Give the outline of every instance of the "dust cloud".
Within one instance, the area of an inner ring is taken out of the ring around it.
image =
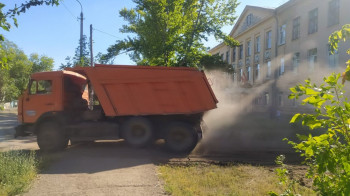
[[[345,68],[332,69],[331,70],[319,63],[317,69],[310,71],[308,67],[301,63],[297,74],[289,70],[281,76],[274,80],[269,80],[247,88],[243,88],[240,84],[234,83],[232,77],[225,73],[217,71],[211,71],[206,73],[212,88],[219,102],[217,108],[206,113],[203,119],[205,124],[203,132],[203,139],[193,153],[195,154],[216,155],[227,155],[244,152],[275,152],[284,153],[293,151],[286,141],[283,141],[284,138],[295,139],[296,133],[302,134],[305,129],[289,124],[290,119],[297,110],[310,111],[310,108],[299,105],[293,107],[287,104],[280,108],[275,108],[282,114],[279,116],[271,112],[271,105],[255,104],[256,100],[273,87],[278,90],[275,92],[284,91],[284,102],[291,101],[286,98],[289,94],[289,88],[303,82],[306,78],[311,78],[312,82],[319,84],[322,80],[324,76],[329,76],[332,72],[341,73]],[[278,70],[272,72],[278,75]]]

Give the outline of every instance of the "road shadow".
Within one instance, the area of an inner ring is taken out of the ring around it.
[[[99,141],[79,144],[70,146],[64,151],[50,154],[49,157],[56,157],[57,161],[51,165],[49,169],[41,172],[44,174],[70,174],[85,173],[89,174],[112,170],[134,167],[140,166],[141,165],[165,163],[172,159],[185,159],[188,155],[183,154],[181,155],[169,153],[164,150],[163,145],[165,144],[159,142],[147,148],[134,148],[127,145],[125,141],[119,139],[118,141],[100,142]],[[41,153],[41,156],[48,156],[45,154]]]
[[[294,153],[287,152],[276,149],[274,150],[263,148],[261,144],[270,142],[260,136],[256,139],[263,143],[255,145],[256,148],[245,149],[243,145],[236,145],[237,141],[242,142],[242,136],[247,137],[244,135],[234,135],[236,132],[229,130],[235,127],[226,127],[226,130],[222,130],[222,134],[204,135],[204,139],[198,145],[196,149],[190,154],[176,154],[167,152],[164,146],[164,142],[159,141],[147,148],[133,148],[127,145],[123,140],[83,143],[70,146],[65,151],[49,154],[50,158],[54,160],[48,169],[42,170],[41,173],[46,174],[73,174],[84,173],[88,174],[120,169],[136,167],[149,164],[162,164],[172,162],[222,162],[243,163],[263,165],[266,164],[274,164],[275,157],[281,154],[287,154],[287,162],[300,162],[299,156]],[[15,139],[13,137],[14,131],[13,127],[17,125],[16,114],[12,113],[0,113],[0,141],[6,140],[6,142],[0,142],[0,150],[9,149],[9,144],[11,149],[35,149],[40,157],[45,159],[48,155],[41,153],[38,149],[35,136]],[[243,143],[246,147],[254,141],[246,137]],[[264,126],[262,130],[263,131],[275,125]]]
[[[122,139],[118,141],[102,142],[93,142],[69,146],[65,151],[56,153],[51,153],[50,157],[56,157],[56,161],[51,165],[49,169],[42,171],[42,174],[78,174],[84,173],[89,174],[135,167],[151,164],[160,165],[170,163],[190,163],[201,162],[223,164],[231,163],[236,165],[236,163],[258,165],[274,165],[274,161],[277,156],[281,154],[287,154],[287,163],[301,163],[298,155],[294,153],[266,152],[259,152],[247,151],[233,152],[229,154],[200,154],[196,153],[186,154],[175,154],[167,152],[164,148],[164,145],[161,141],[147,148],[133,148],[127,145]],[[45,154],[40,155],[45,157]]]

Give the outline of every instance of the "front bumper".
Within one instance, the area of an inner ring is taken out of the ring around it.
[[[34,126],[29,124],[22,124],[15,127],[15,132],[16,130],[14,137],[16,138],[20,136],[24,137],[27,136],[32,135],[34,132]]]

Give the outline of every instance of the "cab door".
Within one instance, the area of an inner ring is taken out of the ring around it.
[[[32,123],[36,122],[41,115],[47,112],[54,111],[55,111],[56,106],[55,99],[55,94],[53,88],[55,85],[54,80],[44,79],[32,79],[29,84],[28,89],[26,94],[23,98],[23,122],[28,123]]]

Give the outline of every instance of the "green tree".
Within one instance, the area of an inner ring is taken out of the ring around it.
[[[65,58],[65,63],[61,63],[60,67],[58,68],[61,70],[66,69],[64,68],[69,68],[74,66],[74,63],[72,57],[68,56]]]
[[[18,6],[16,4],[15,7],[6,11],[2,11],[5,6],[5,4],[4,3],[0,3],[0,28],[1,28],[6,31],[10,31],[12,27],[11,22],[8,20],[12,20],[14,25],[17,27],[18,26],[17,19],[16,17],[21,14],[26,12],[30,7],[44,5],[42,4],[54,6],[52,5],[58,5],[61,0],[30,0]],[[9,64],[8,65],[8,60],[4,57],[0,59],[0,69],[8,68]],[[4,41],[5,40],[4,36],[0,33],[0,41]],[[0,43],[0,54],[3,53],[2,49],[2,45]]]
[[[208,36],[213,35],[218,39],[224,40],[227,45],[234,46],[240,45],[233,38],[224,34],[220,29],[225,25],[233,25],[235,18],[235,9],[238,5],[237,0],[133,0],[136,5],[134,9],[123,9],[118,13],[129,23],[121,28],[119,32],[135,34],[133,36],[123,40],[118,40],[117,43],[109,47],[106,54],[102,56],[101,61],[107,62],[117,55],[123,53],[128,52],[130,56],[137,64],[148,65],[173,66],[181,66],[196,67],[201,59],[206,53],[203,41],[208,39]]]
[[[32,63],[32,67],[31,71],[32,73],[46,71],[52,71],[54,66],[54,59],[50,57],[48,57],[44,55],[39,56],[37,53],[34,53],[30,55],[30,59],[29,59]]]
[[[222,57],[217,54],[213,55],[209,54],[204,54],[201,59],[198,66],[207,70],[218,70],[233,74],[234,72],[233,66],[222,60]]]
[[[65,64],[61,63],[61,67],[60,65],[59,69],[62,69],[71,67],[78,66],[86,67],[91,65],[90,54],[90,50],[89,52],[90,45],[87,41],[87,39],[86,35],[84,35],[82,41],[82,50],[83,52],[81,57],[80,54],[80,40],[78,46],[77,48],[76,48],[74,57],[67,56],[65,59],[66,63]]]
[[[90,44],[87,43],[87,39],[86,35],[83,35],[82,42],[82,50],[83,52],[81,57],[80,54],[80,42],[79,40],[79,44],[75,51],[75,55],[73,59],[74,59],[74,65],[79,66],[85,67],[90,66],[90,54],[89,50]]]
[[[32,68],[32,63],[24,53],[23,51],[18,48],[15,44],[9,41],[5,40],[6,41],[1,42],[2,48],[3,50],[0,56],[0,58],[6,58],[10,69],[0,69],[0,101],[11,101],[18,98],[18,97],[25,89],[27,85],[28,81]]]
[[[302,103],[310,105],[314,108],[314,112],[309,114],[295,114],[291,120],[291,124],[300,120],[304,126],[308,126],[312,130],[320,128],[324,129],[323,134],[318,134],[311,132],[307,135],[298,135],[300,142],[288,142],[305,158],[305,162],[309,167],[307,176],[312,179],[315,189],[322,195],[350,195],[350,102],[348,98],[344,96],[343,85],[339,82],[341,75],[333,73],[328,77],[324,77],[324,83],[320,85],[312,84],[310,80],[306,80],[304,85],[303,83],[291,88],[292,94],[288,97],[292,99],[304,96]],[[332,47],[333,51],[338,49],[338,42],[345,41],[350,38],[350,25],[345,25],[341,30],[336,32],[331,35],[329,40]],[[343,77],[343,83],[349,79],[349,60],[348,65]],[[350,49],[346,52],[350,55]]]

